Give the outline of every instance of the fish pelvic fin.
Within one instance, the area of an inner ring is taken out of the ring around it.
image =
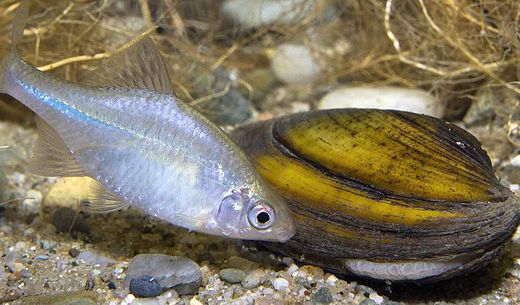
[[[77,162],[75,158],[59,135],[56,130],[39,117],[35,117],[36,124],[38,129],[38,138],[33,149],[33,153],[28,165],[28,170],[32,173],[37,175],[58,177],[77,176],[88,176],[83,169]]]
[[[117,211],[125,208],[130,205],[121,201],[121,199],[114,194],[106,190],[104,186],[100,183],[96,181],[96,182],[92,184],[89,191],[90,195],[82,200],[81,205],[81,210],[91,213],[103,214]]]
[[[89,73],[81,83],[85,85],[100,87],[117,87],[135,89],[146,89],[166,94],[173,94],[173,87],[165,64],[159,51],[154,43],[149,36],[145,36],[131,44],[120,49],[112,56],[106,59],[99,60],[95,64],[95,70]]]

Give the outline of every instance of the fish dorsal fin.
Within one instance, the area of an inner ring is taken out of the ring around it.
[[[81,83],[92,86],[101,87],[117,87],[137,89],[147,89],[167,94],[173,94],[173,88],[166,67],[158,49],[151,39],[147,35],[138,41],[117,51],[116,54],[106,59],[98,60],[96,69],[89,74]]]
[[[38,129],[38,138],[33,149],[33,153],[28,165],[28,170],[35,175],[62,177],[71,176],[86,176],[86,174],[81,166],[77,162],[72,154],[64,142],[53,127],[52,127],[42,119],[38,117],[35,117],[35,121]]]
[[[91,184],[90,191],[90,195],[82,201],[82,210],[91,213],[103,214],[112,212],[117,211],[126,207],[130,205],[122,202],[121,199],[112,193],[106,190],[104,186],[98,182],[96,182]]]
[[[28,0],[22,0],[19,5],[16,12],[13,20],[12,31],[12,46],[15,50],[19,42],[23,37],[23,31],[25,27],[27,18],[29,13],[29,9],[30,1]]]

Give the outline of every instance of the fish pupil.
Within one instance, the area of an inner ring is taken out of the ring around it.
[[[265,224],[270,221],[270,216],[267,212],[263,211],[259,213],[258,213],[256,217],[258,222],[262,224]]]

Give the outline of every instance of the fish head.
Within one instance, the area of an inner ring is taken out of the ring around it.
[[[242,239],[272,241],[277,242],[284,242],[291,238],[295,233],[296,229],[292,216],[285,201],[279,196],[267,185],[263,185],[258,181],[253,185],[231,189],[228,195],[223,198],[220,203],[215,221],[217,227],[220,232],[229,237]]]

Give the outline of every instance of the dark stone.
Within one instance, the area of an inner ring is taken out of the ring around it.
[[[89,225],[81,214],[78,214],[76,210],[68,207],[61,207],[56,210],[53,215],[52,222],[58,232],[66,232],[73,231],[87,234],[90,233],[91,229]]]
[[[116,282],[110,281],[108,283],[108,288],[112,290],[115,290],[116,288],[116,284],[114,283]]]
[[[141,254],[133,258],[129,265],[123,285],[126,289],[133,278],[138,278],[146,275],[155,278],[163,289],[174,288],[179,295],[193,294],[197,292],[201,284],[202,279],[202,275],[200,271],[200,267],[193,261],[187,258],[178,256],[171,256],[159,254]]]
[[[159,283],[156,279],[147,275],[131,279],[129,288],[132,293],[137,296],[142,297],[153,297],[157,296],[161,294],[163,289]]]
[[[70,248],[68,253],[69,253],[70,256],[75,258],[76,257],[80,254],[80,251],[76,248]]]
[[[315,304],[329,304],[333,302],[333,298],[332,293],[330,289],[325,287],[322,287],[317,290],[311,298],[311,301]]]
[[[95,285],[95,280],[92,278],[88,278],[85,285],[85,290],[89,290],[89,291],[94,289]]]

